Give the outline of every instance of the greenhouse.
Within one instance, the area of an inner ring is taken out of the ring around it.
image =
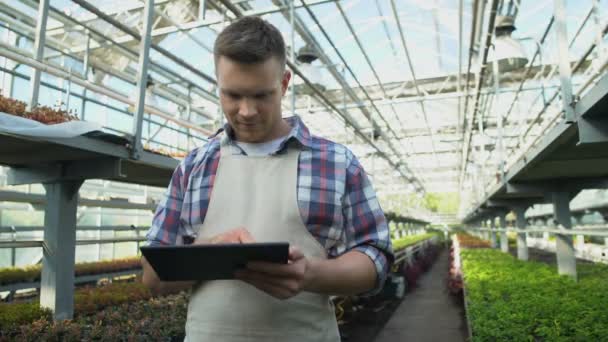
[[[0,341],[608,341],[608,124],[608,0],[0,0]]]

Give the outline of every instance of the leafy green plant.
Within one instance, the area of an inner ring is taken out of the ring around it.
[[[51,314],[49,310],[40,308],[39,303],[23,303],[15,305],[14,304],[0,303],[0,331],[12,329],[20,325],[32,322],[39,319],[48,319]]]
[[[40,279],[40,273],[41,267],[38,265],[34,265],[21,268],[14,267],[4,268],[0,269],[0,285],[2,285],[20,282],[28,282],[35,281]]]
[[[465,285],[467,292],[468,315],[472,328],[473,341],[599,341],[606,340],[608,333],[608,317],[605,313],[605,309],[608,305],[608,265],[586,265],[580,268],[581,277],[578,282],[564,276],[559,276],[552,267],[541,263],[521,261],[499,251],[488,249],[463,249],[461,253]]]
[[[79,263],[75,265],[75,275],[79,276],[95,274],[111,273],[126,270],[137,269],[141,267],[139,256],[121,259],[107,260],[96,262],[91,262]],[[19,268],[13,267],[0,269],[0,285],[4,285],[22,282],[30,282],[39,281],[41,276],[41,265],[26,266],[28,267]]]
[[[134,282],[130,283],[113,283],[98,287],[87,287],[76,289],[74,296],[74,307],[76,315],[84,315],[94,313],[110,306],[126,303],[150,299],[152,296],[149,290],[140,282]],[[36,321],[50,316],[50,312],[45,309],[41,309],[37,298],[31,303],[6,303],[0,304],[0,328],[15,326]]]
[[[52,322],[49,317],[37,320],[17,327],[13,325],[10,329],[0,328],[0,341],[132,341],[160,341],[183,340],[187,312],[188,294],[181,293],[175,295],[132,302],[106,308],[90,313],[76,312],[74,320]]]
[[[106,307],[139,300],[147,299],[152,296],[149,290],[140,282],[132,283],[114,283],[98,287],[87,287],[78,289],[74,295],[75,311],[83,313],[91,313]]]
[[[418,243],[418,242],[426,240],[438,235],[437,233],[426,233],[428,234],[424,234],[408,236],[395,240],[392,241],[393,250],[396,251]]]

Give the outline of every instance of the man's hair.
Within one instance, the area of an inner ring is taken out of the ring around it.
[[[253,64],[263,62],[272,57],[276,58],[284,68],[286,59],[285,44],[282,35],[276,27],[261,18],[251,16],[249,17],[243,17],[230,24],[218,36],[214,45],[214,58],[216,66],[220,56],[226,57],[236,62],[246,64]]]

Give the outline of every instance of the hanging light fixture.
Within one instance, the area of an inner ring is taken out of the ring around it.
[[[319,58],[319,57],[315,49],[314,49],[308,45],[306,45],[299,49],[296,58],[296,60],[300,62],[298,68],[307,79],[319,90],[323,91],[327,88],[323,84],[323,78],[320,67],[311,65],[313,62]],[[295,91],[305,94],[312,95],[314,92],[309,87],[302,83],[295,87],[300,88]]]
[[[515,20],[514,16],[497,16],[496,21],[494,48],[491,48],[488,55],[488,62],[492,62],[497,61],[499,72],[507,72],[523,68],[528,63],[528,59],[521,43],[511,37],[512,32],[516,29],[514,23]]]

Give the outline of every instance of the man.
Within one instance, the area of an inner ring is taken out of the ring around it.
[[[175,171],[165,199],[160,203],[147,236],[151,245],[185,243],[233,243],[286,241],[290,242],[289,261],[286,265],[253,262],[236,274],[237,280],[198,282],[161,282],[144,258],[144,283],[157,294],[192,288],[186,327],[186,341],[340,341],[330,294],[373,294],[381,288],[393,258],[387,224],[368,178],[357,160],[349,150],[339,144],[311,135],[298,117],[282,119],[281,100],[285,93],[292,74],[285,68],[285,46],[281,34],[274,26],[257,17],[246,17],[232,23],[219,34],[214,47],[214,55],[221,107],[227,120],[224,132],[211,138],[204,147],[193,150]]]

